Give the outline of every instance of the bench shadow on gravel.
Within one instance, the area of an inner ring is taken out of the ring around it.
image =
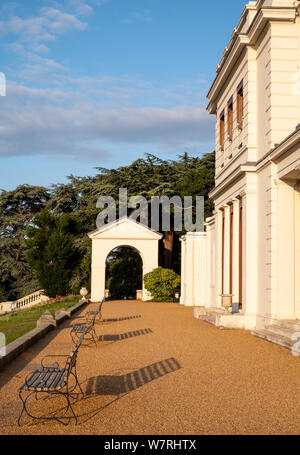
[[[143,316],[141,315],[133,315],[131,316],[126,316],[118,318],[112,318],[104,319],[101,321],[105,323],[116,322],[120,322],[135,319],[141,318]]]
[[[154,332],[149,328],[146,329],[141,329],[119,334],[107,334],[99,336],[99,341],[116,341],[125,340],[131,338],[149,334]]]
[[[90,420],[110,405],[143,386],[155,380],[182,369],[182,367],[175,358],[169,358],[130,372],[122,375],[103,375],[89,378],[86,385],[85,396],[80,402],[81,408],[87,406],[87,411],[77,415],[80,426]],[[101,396],[102,397],[116,396],[116,397],[108,401],[98,408],[90,409],[93,400],[94,401]]]

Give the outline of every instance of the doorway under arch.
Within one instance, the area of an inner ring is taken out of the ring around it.
[[[141,291],[143,286],[143,261],[141,255],[137,249],[126,245],[123,245],[116,248],[109,253],[106,259],[106,276],[105,280],[106,296],[104,297],[114,300],[137,300],[137,291]]]

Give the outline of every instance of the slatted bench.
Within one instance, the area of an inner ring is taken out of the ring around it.
[[[77,424],[77,418],[72,407],[70,398],[79,396],[84,394],[78,380],[76,367],[78,351],[81,344],[84,338],[85,333],[83,333],[69,355],[48,355],[41,360],[41,367],[26,378],[24,383],[19,390],[19,396],[22,402],[23,406],[21,413],[18,420],[18,425],[21,426],[21,420],[24,410],[31,419],[42,420],[55,420],[65,425],[68,424],[61,419],[66,418],[66,414],[70,408]],[[27,401],[32,394],[34,394],[37,401],[39,398],[40,394],[51,395],[59,395],[65,397],[67,404],[65,412],[62,416],[42,416],[38,417],[31,414],[26,405]],[[67,358],[65,365],[61,368],[58,362],[48,365],[44,364],[47,358]],[[75,379],[75,384],[70,388],[70,381],[71,374]],[[78,393],[73,392],[78,388]],[[72,417],[68,417],[69,421]]]
[[[95,321],[98,313],[96,314],[89,316],[91,317],[86,318],[86,322],[75,324],[73,325],[70,333],[73,343],[77,343],[79,338],[83,335],[83,339],[87,341],[88,343],[93,341],[96,345],[97,343],[97,335],[95,329]]]
[[[102,313],[102,308],[104,300],[102,300],[99,304],[97,310],[93,310],[87,311],[85,314],[85,318],[86,316],[87,320],[91,319],[95,315],[99,322],[103,320]]]

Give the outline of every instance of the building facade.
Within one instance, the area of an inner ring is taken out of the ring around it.
[[[300,1],[290,0],[258,0],[247,4],[216,69],[217,74],[208,94],[208,112],[216,117],[216,186],[210,195],[215,205],[214,217],[206,220],[206,233],[189,234],[182,238],[182,304],[195,307],[195,316],[222,326],[241,327],[255,330],[262,335],[275,330],[278,321],[284,322],[287,330],[295,331],[300,315],[300,15]],[[224,307],[231,306],[231,301],[236,312],[225,311]]]

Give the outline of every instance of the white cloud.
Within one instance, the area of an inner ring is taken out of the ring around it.
[[[51,7],[44,7],[39,10],[38,16],[32,17],[25,17],[25,18],[15,15],[10,16],[6,21],[1,21],[0,24],[1,35],[14,35],[17,39],[17,44],[21,44],[28,49],[39,53],[47,50],[46,43],[56,40],[58,35],[62,35],[68,32],[75,30],[81,31],[87,29],[87,23],[82,21],[75,15],[57,8]],[[87,12],[89,6],[82,1],[81,8],[86,7],[85,11]]]
[[[79,15],[88,17],[89,16],[93,15],[94,13],[93,7],[84,0],[68,0],[68,6],[69,6],[74,9],[75,12]]]
[[[143,107],[105,108],[100,101],[91,100],[84,95],[73,92],[66,92],[62,90],[34,89],[19,85],[9,85],[0,113],[0,156],[35,155],[58,156],[68,156],[74,158],[82,155],[84,149],[89,156],[97,154],[99,150],[108,152],[115,146],[133,146],[150,147],[154,150],[160,148],[171,151],[177,154],[192,144],[199,147],[210,143],[213,132],[213,121],[206,112],[204,108],[194,108],[183,106],[165,108]]]
[[[28,51],[23,44],[17,43],[12,43],[7,47],[20,57],[20,62],[17,67],[17,71],[12,71],[12,75],[14,75],[16,79],[24,81],[25,80],[34,81],[40,83],[43,79],[47,84],[47,80],[53,78],[53,75],[61,73],[67,71],[67,68],[61,64],[50,58],[43,57],[38,54],[34,52]]]
[[[53,33],[62,34],[70,30],[83,30],[87,27],[87,23],[81,21],[74,15],[67,13],[55,8],[41,8],[41,15],[44,20],[45,28],[49,28]]]
[[[130,13],[129,17],[123,20],[123,22],[128,23],[132,23],[137,21],[140,22],[144,22],[148,23],[152,22],[153,19],[151,15],[151,11],[146,9],[143,10],[139,11],[134,11]]]

